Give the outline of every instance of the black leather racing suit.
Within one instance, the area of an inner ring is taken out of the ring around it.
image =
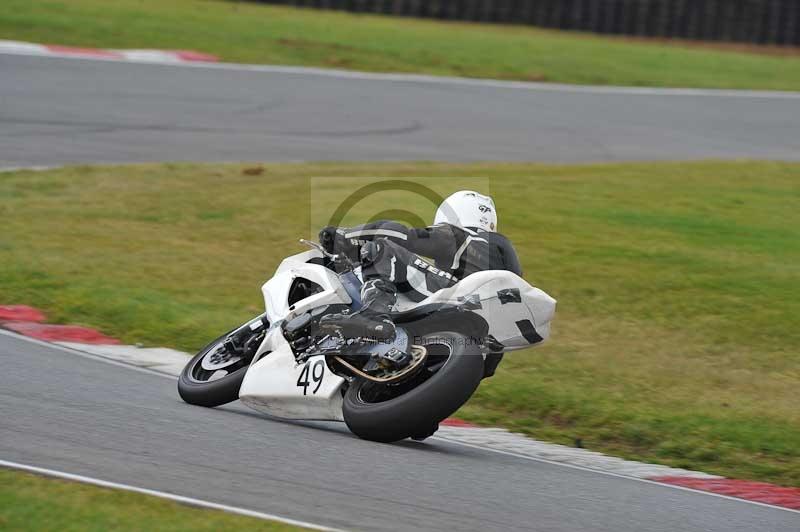
[[[422,228],[408,228],[395,221],[378,221],[350,228],[324,228],[320,234],[320,241],[329,252],[346,254],[361,261],[364,284],[361,291],[362,309],[351,316],[333,315],[327,320],[334,326],[350,326],[361,334],[375,324],[387,334],[393,334],[394,326],[388,318],[399,292],[413,301],[420,301],[437,291],[450,286],[472,273],[488,270],[507,270],[521,276],[522,272],[516,252],[508,239],[499,233],[470,228],[462,228],[445,223]],[[502,353],[489,353],[486,358],[484,377],[492,376],[502,357]]]
[[[362,275],[365,282],[379,279],[392,284],[391,288],[415,301],[419,301],[473,273],[486,270],[509,270],[521,276],[521,269],[516,252],[508,239],[499,233],[467,228],[462,228],[445,223],[422,228],[408,228],[395,221],[378,221],[354,227],[335,229],[334,252],[344,252],[355,259],[359,251],[362,264]]]

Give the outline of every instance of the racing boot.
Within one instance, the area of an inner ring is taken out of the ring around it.
[[[362,305],[361,309],[351,314],[333,314],[325,316],[320,320],[319,325],[322,330],[339,330],[345,338],[362,338],[380,340],[389,340],[395,337],[395,326],[389,316],[393,305],[396,301],[396,290],[393,283],[380,279],[373,279],[364,283],[361,293]]]

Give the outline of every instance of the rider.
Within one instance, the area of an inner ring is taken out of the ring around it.
[[[388,339],[394,337],[395,329],[390,314],[399,292],[414,301],[420,301],[437,291],[450,286],[472,273],[485,270],[507,270],[521,276],[521,269],[517,255],[509,240],[497,232],[497,213],[492,198],[473,191],[459,191],[446,198],[438,208],[433,225],[425,228],[408,228],[395,221],[378,221],[350,228],[325,227],[319,234],[320,243],[329,253],[342,253],[360,260],[363,280],[361,309],[351,314],[334,314],[323,317],[319,325],[324,329],[339,329],[345,337],[371,337],[379,339]],[[432,264],[423,257],[432,258]]]

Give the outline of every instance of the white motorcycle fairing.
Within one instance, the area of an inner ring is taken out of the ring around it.
[[[345,380],[331,371],[322,355],[313,357],[302,363],[297,363],[291,347],[282,334],[281,323],[323,305],[336,304],[350,305],[353,301],[338,275],[322,265],[308,262],[322,256],[318,251],[312,250],[285,259],[278,268],[274,277],[262,286],[270,328],[246,373],[239,392],[240,401],[252,408],[269,415],[286,419],[325,420],[342,421],[342,387]],[[489,326],[489,332],[505,351],[520,349],[540,343],[548,337],[557,301],[512,272],[496,270],[472,274],[453,286],[436,292],[421,302],[415,303],[403,298],[398,298],[397,311],[402,312],[430,304],[449,304],[462,306],[482,317]],[[293,303],[288,300],[291,288],[297,278],[310,280],[322,288],[317,293]]]
[[[267,315],[270,323],[275,323],[281,320],[288,320],[307,311],[320,306],[339,303],[350,304],[352,301],[335,272],[319,264],[308,263],[309,259],[322,258],[319,252],[311,250],[284,259],[277,269],[275,275],[262,286],[262,291],[264,298]],[[308,279],[321,287],[323,291],[292,304],[289,300],[289,294],[293,283],[296,278]]]
[[[448,303],[454,305],[468,305],[471,311],[481,316],[488,323],[490,333],[495,339],[504,345],[503,351],[522,349],[541,342],[549,337],[551,321],[555,312],[556,300],[512,272],[501,270],[491,270],[473,273],[453,286],[434,293],[423,301],[416,303],[398,299],[397,311],[402,311],[432,303]]]
[[[314,357],[303,363],[297,363],[291,348],[281,332],[280,324],[314,308],[331,304],[350,304],[352,300],[340,281],[336,273],[321,265],[307,262],[322,256],[319,252],[312,250],[283,259],[274,276],[261,287],[271,328],[258,350],[243,380],[239,393],[240,400],[249,407],[272,416],[288,419],[329,420],[342,421],[342,396],[341,389],[344,379],[329,370],[323,356]],[[294,281],[299,278],[310,280],[321,287],[321,291],[293,304],[289,303],[289,292]]]
[[[272,416],[288,419],[327,420],[343,421],[342,410],[342,386],[344,379],[330,371],[322,355],[311,358],[303,364],[297,364],[294,356],[288,343],[284,342],[280,348],[251,366],[247,373],[240,390],[240,400],[249,407]],[[307,386],[298,385],[297,382],[306,382]]]

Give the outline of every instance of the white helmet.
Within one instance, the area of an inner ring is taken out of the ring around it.
[[[434,220],[434,224],[447,223],[460,227],[472,227],[494,232],[497,228],[497,215],[495,205],[491,197],[483,195],[473,191],[459,191],[446,198],[438,208]]]

